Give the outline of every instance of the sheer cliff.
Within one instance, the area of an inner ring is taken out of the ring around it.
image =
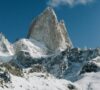
[[[72,46],[72,44],[69,37],[67,30],[65,26],[64,21],[60,21],[60,23],[57,19],[57,17],[53,9],[49,7],[47,8],[42,12],[44,13],[41,13],[38,17],[34,19],[31,25],[30,30],[28,34],[28,38],[31,38],[36,40],[40,42],[43,42],[48,49],[49,50],[53,51],[64,50],[67,48],[71,48]]]

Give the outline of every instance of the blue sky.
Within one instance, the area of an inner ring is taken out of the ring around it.
[[[49,0],[0,0],[0,32],[3,32],[5,36],[10,40],[8,41],[14,42],[16,38],[21,38],[26,37],[29,27],[33,18],[34,18],[38,15],[49,5],[53,6],[54,9],[57,15],[59,20],[62,19],[64,19],[65,23],[69,33],[71,39],[75,47],[85,47],[85,46],[94,48],[95,47],[100,47],[100,0],[93,0],[95,1],[89,0],[76,0],[77,2],[73,2],[74,0],[51,0],[51,3],[49,3]],[[68,2],[71,1],[73,1],[72,2]],[[85,2],[80,2],[83,1]]]

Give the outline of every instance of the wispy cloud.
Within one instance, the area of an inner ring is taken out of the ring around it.
[[[91,3],[96,0],[49,0],[48,4],[54,7],[61,5],[68,5],[72,7],[76,5],[82,4],[80,5],[85,5],[89,3]]]

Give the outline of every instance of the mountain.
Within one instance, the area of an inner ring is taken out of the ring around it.
[[[0,53],[4,53],[2,52],[9,54],[9,55],[13,55],[13,51],[14,53],[13,48],[12,46],[6,38],[1,32],[0,34]]]
[[[28,34],[28,38],[32,38],[40,42],[44,43],[46,47],[47,47],[49,51],[56,51],[60,50],[61,51],[67,48],[71,48],[72,46],[72,44],[69,38],[66,27],[65,26],[64,21],[62,21],[58,22],[57,17],[53,9],[49,7],[45,9],[42,14],[41,14],[36,18],[34,19],[32,23]]]
[[[57,18],[53,9],[51,8],[46,8],[43,12],[43,13],[33,20],[31,27],[28,34],[27,38],[24,38],[17,41],[12,44],[8,41],[2,33],[0,33],[0,90],[51,90],[99,90],[100,80],[100,48],[91,49],[91,48],[84,49],[78,48],[73,48],[73,46],[69,37],[68,34],[66,27],[65,28],[64,22],[58,22]]]
[[[5,63],[7,58],[7,61],[11,59],[14,54],[14,50],[12,45],[11,44],[1,32],[0,35],[0,61],[5,61]]]

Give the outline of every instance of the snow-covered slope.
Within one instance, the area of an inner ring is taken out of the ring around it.
[[[45,56],[47,54],[47,50],[46,46],[42,43],[35,41],[37,40],[31,39],[22,39],[18,41],[13,44],[13,45],[15,52],[15,53],[19,53],[20,51],[29,52],[29,53],[31,56],[36,58],[37,57]]]
[[[48,75],[44,73],[36,73],[32,74],[26,76],[28,77],[22,77],[24,78],[18,77],[11,75],[11,78],[12,82],[10,82],[2,87],[0,87],[0,90],[81,90],[77,84],[74,84],[69,81],[68,81],[61,79],[60,80],[55,78],[52,76]],[[73,88],[75,89],[70,89]]]
[[[42,57],[33,57],[29,54],[21,52],[15,55],[11,61],[0,65],[0,80],[1,84],[0,90],[18,90],[16,89],[25,90],[52,90],[50,89],[57,90],[95,90],[99,90],[100,80],[100,75],[99,77],[100,71],[100,50],[99,48],[95,49],[84,49],[75,48],[71,49],[67,49],[62,52],[48,56]]]
[[[100,48],[93,49],[89,49],[73,48],[70,40],[67,34],[68,33],[64,31],[66,30],[64,23],[62,22],[59,23],[57,19],[53,10],[49,8],[47,8],[33,23],[29,33],[29,38],[27,38],[21,39],[12,44],[9,43],[9,42],[1,32],[0,35],[0,90],[51,90],[100,90],[99,86],[100,84]]]
[[[13,46],[12,46],[2,33],[0,33],[0,62],[3,61],[7,62],[8,61],[12,59],[12,57],[14,54]]]
[[[100,90],[100,72],[95,73],[93,72],[91,73],[87,73],[83,75],[80,77],[78,78],[81,78],[74,83],[77,83],[82,89],[83,90]]]

